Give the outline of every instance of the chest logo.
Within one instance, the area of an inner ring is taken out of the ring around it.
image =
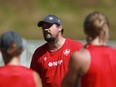
[[[49,62],[48,65],[49,67],[61,65],[63,61],[64,60],[57,60],[59,61]]]
[[[65,49],[63,53],[66,57],[67,56],[70,54],[70,49]]]

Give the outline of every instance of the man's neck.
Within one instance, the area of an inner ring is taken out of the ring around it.
[[[60,37],[62,38],[56,40],[56,41],[48,43],[49,47],[49,50],[54,52],[55,51],[56,51],[62,47],[65,42],[65,38],[64,37]]]

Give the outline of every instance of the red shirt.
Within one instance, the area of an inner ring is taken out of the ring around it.
[[[58,50],[54,52],[50,52],[48,48],[48,44],[47,43],[37,49],[34,54],[31,62],[31,68],[38,72],[40,75],[42,79],[43,87],[60,87],[60,84],[66,73],[68,69],[68,65],[69,59],[72,53],[75,51],[79,50],[82,46],[83,45],[79,42],[73,40],[67,39],[66,40],[63,46]]]
[[[106,46],[89,46],[87,49],[89,50],[91,57],[91,62],[90,67],[88,71],[82,78],[82,84],[81,82],[82,87],[116,87],[116,50],[113,49],[113,48]]]
[[[34,81],[33,72],[33,71],[22,66],[9,65],[5,65],[7,66],[0,67],[0,87],[36,87],[36,85]]]

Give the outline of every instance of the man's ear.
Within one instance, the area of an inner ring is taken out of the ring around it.
[[[57,26],[59,27],[59,31],[62,31],[62,26],[60,25],[61,26]]]

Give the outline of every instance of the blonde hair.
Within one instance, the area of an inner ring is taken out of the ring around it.
[[[108,41],[109,35],[109,24],[108,20],[106,16],[99,12],[92,12],[94,13],[90,13],[85,19],[84,24],[84,31],[86,35],[87,33],[87,39],[86,39],[88,43],[89,43],[95,39],[97,37],[101,38],[100,39],[100,41]]]

